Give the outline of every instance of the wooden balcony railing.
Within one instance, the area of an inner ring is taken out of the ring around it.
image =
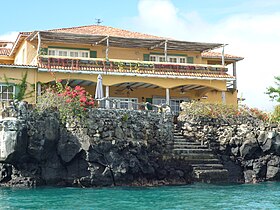
[[[190,73],[202,73],[225,74],[228,70],[227,68],[221,65],[190,64],[186,63],[168,63],[147,61],[125,60],[121,60],[113,59],[107,60],[100,58],[76,58],[56,56],[48,56],[44,55],[39,57],[38,64],[39,68],[54,69],[58,69],[88,71],[104,71],[108,72],[113,71],[123,72],[142,73],[169,74],[175,73],[179,73],[177,74],[189,72]]]

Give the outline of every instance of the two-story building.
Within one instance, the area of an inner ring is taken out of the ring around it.
[[[25,72],[28,72],[27,80],[30,84],[34,84],[35,91],[32,97],[25,100],[35,104],[37,96],[43,91],[42,84],[48,84],[54,82],[54,76],[64,82],[68,81],[71,86],[79,85],[85,87],[88,92],[94,95],[98,74],[102,74],[105,95],[122,101],[143,102],[149,102],[155,104],[165,103],[170,104],[174,112],[178,112],[180,102],[194,99],[204,101],[237,104],[236,67],[236,62],[244,58],[210,51],[224,46],[219,43],[205,43],[184,41],[145,34],[99,25],[84,26],[41,31],[21,32],[12,46],[7,47],[9,42],[0,42],[0,74],[2,78],[0,88],[0,101],[11,100],[16,91],[16,87],[8,87],[3,79],[4,75],[9,78],[21,79]],[[233,72],[228,72],[228,65],[232,65]],[[127,107],[127,103],[121,103],[120,107]]]

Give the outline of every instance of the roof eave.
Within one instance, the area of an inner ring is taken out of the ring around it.
[[[122,41],[126,40],[126,47],[139,47],[141,42],[142,44],[143,42],[143,48],[151,47],[158,44],[160,42],[167,41],[168,45],[168,50],[176,50],[177,48],[181,48],[177,50],[196,51],[202,52],[204,51],[214,49],[223,46],[223,44],[217,43],[190,42],[163,38],[162,39],[158,38],[132,38],[124,37],[110,36],[112,44],[123,46],[124,41],[123,43]],[[56,42],[55,39],[51,39],[51,37],[60,37],[60,40],[57,40],[57,42],[63,42],[63,40],[70,42],[74,40],[80,40],[78,41],[82,43],[86,42],[82,40],[88,38],[93,40],[97,38],[97,39],[101,40],[107,37],[107,35],[98,35],[84,34],[68,33],[54,32],[44,31],[40,31],[42,41],[52,41]],[[164,45],[158,48],[163,50]],[[28,39],[31,39],[31,35],[30,35]],[[122,43],[123,44],[118,44],[118,43]],[[131,45],[135,44],[135,46]],[[150,44],[149,46],[147,45]]]

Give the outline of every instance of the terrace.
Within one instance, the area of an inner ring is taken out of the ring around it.
[[[98,73],[108,74],[136,76],[156,77],[171,78],[186,78],[201,79],[226,80],[231,81],[235,79],[231,75],[227,74],[228,69],[224,66],[220,65],[190,64],[186,63],[174,63],[145,61],[125,60],[113,59],[91,58],[87,58],[65,57],[60,56],[40,55],[38,61],[38,66],[40,71],[49,70],[64,72],[79,73],[100,74]]]

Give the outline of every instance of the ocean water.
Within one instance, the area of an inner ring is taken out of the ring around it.
[[[274,183],[269,183],[254,184],[240,185],[223,185],[201,184],[195,184],[183,186],[161,187],[134,188],[125,187],[88,189],[70,188],[48,188],[24,189],[0,188],[0,209],[78,209],[95,209],[136,210],[140,209],[143,210],[150,209],[154,210],[161,209],[169,210],[190,209],[208,209],[206,210],[218,209],[280,209],[280,183]]]

